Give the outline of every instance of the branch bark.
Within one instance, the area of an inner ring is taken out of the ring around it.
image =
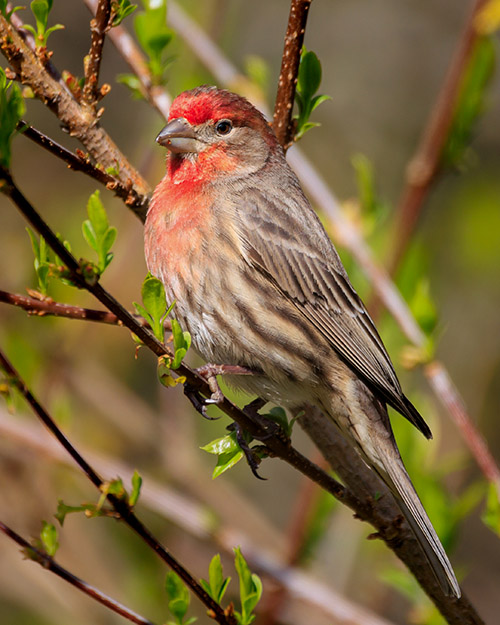
[[[85,60],[85,80],[82,95],[82,101],[83,107],[89,111],[90,118],[96,119],[97,111],[97,105],[99,98],[98,86],[103,47],[106,33],[109,28],[109,23],[111,12],[111,4],[110,0],[99,0],[95,17],[90,21],[91,35],[91,45],[88,57]]]
[[[280,143],[286,151],[293,142],[294,131],[292,117],[300,60],[308,14],[312,0],[291,0],[290,11],[278,84],[273,120],[273,129]]]

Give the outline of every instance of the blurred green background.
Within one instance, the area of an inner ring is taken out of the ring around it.
[[[76,444],[110,460],[111,478],[122,462],[181,494],[218,520],[237,545],[244,537],[279,556],[286,551],[286,531],[302,480],[278,460],[264,462],[262,472],[269,480],[258,483],[242,463],[215,483],[210,479],[214,459],[197,448],[224,433],[226,419],[205,423],[190,407],[179,389],[166,390],[157,383],[155,359],[143,349],[134,360],[134,345],[127,330],[66,319],[29,318],[20,310],[0,305],[0,339],[3,347]],[[361,152],[373,163],[380,200],[387,208],[382,226],[389,228],[391,213],[402,189],[405,169],[436,97],[471,5],[450,0],[413,2],[316,0],[312,5],[305,43],[322,59],[323,81],[320,91],[333,97],[315,112],[322,129],[309,132],[299,144],[343,203],[358,196],[351,158]],[[437,355],[446,365],[494,456],[500,461],[500,122],[500,80],[494,74],[461,171],[447,171],[433,187],[422,214],[402,278],[411,281],[415,273],[427,276],[439,314]],[[437,527],[445,535],[464,588],[487,622],[496,623],[500,577],[500,539],[479,519],[485,503],[480,501],[457,528],[445,527],[456,512],[451,503],[465,494],[472,500],[481,498],[480,473],[447,415],[430,394],[420,372],[405,373],[400,366],[400,352],[406,342],[392,322],[384,317],[379,326],[405,386],[433,427],[434,442],[422,441],[395,418],[403,455]],[[15,418],[5,416],[5,406],[0,406],[0,517],[25,536],[38,535],[41,519],[51,520],[59,497],[74,505],[97,497],[81,475],[56,461],[39,425],[19,401]],[[108,519],[88,519],[74,514],[65,522],[58,559],[74,572],[158,622],[166,619],[162,566],[126,529]],[[397,623],[438,623],[422,597],[411,587],[414,607],[380,578],[399,566],[381,543],[365,540],[371,529],[352,519],[351,512],[335,505],[307,567],[342,594]],[[252,57],[258,56],[267,69],[266,97],[273,103],[289,6],[288,0],[192,0],[181,3],[243,72]],[[9,624],[123,622],[19,555],[17,547],[2,536],[0,543],[0,621]],[[87,199],[97,186],[20,136],[13,144],[13,171],[16,181],[52,227],[70,241],[76,256],[90,256],[81,234]],[[114,87],[104,102],[103,126],[153,187],[162,178],[164,153],[153,141],[163,122],[144,102],[133,100],[125,86],[116,83],[116,75],[129,71],[109,41],[105,45],[102,79]],[[101,193],[111,223],[119,229],[114,258],[102,282],[129,309],[138,298],[145,273],[141,223],[104,188]],[[5,198],[0,195],[0,289],[19,293],[36,286],[31,249],[23,220]],[[82,2],[55,0],[50,22],[67,26],[50,37],[54,65],[82,76],[82,59],[89,47],[88,12]],[[161,538],[197,576],[206,576],[209,559],[225,542],[193,537],[183,527],[146,508],[141,511]],[[201,83],[215,83],[179,37],[172,44],[168,89],[173,94]],[[56,119],[38,101],[27,101],[26,120],[72,149],[79,147],[61,132]],[[51,294],[55,300],[98,308],[88,294],[55,284]],[[432,493],[435,477],[442,474],[451,499],[441,504]],[[301,622],[300,610],[292,600],[282,614],[282,622]],[[386,231],[375,228],[370,240],[385,256]],[[353,267],[352,278],[362,294],[370,293],[362,276]],[[306,452],[312,447],[296,427],[295,443]],[[314,611],[314,623],[334,622]],[[207,621],[198,605],[192,607],[202,623]],[[13,418],[19,433],[6,428]],[[353,261],[340,250],[350,268]]]

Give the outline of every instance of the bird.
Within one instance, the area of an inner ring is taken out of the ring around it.
[[[145,254],[148,270],[164,284],[167,302],[175,302],[173,314],[192,339],[192,345],[207,363],[242,367],[253,375],[227,375],[227,383],[291,409],[309,403],[318,407],[389,487],[420,545],[444,593],[459,598],[461,593],[454,571],[401,459],[386,407],[391,406],[413,424],[427,438],[433,437],[427,423],[403,392],[390,357],[369,314],[350,281],[335,248],[302,189],[267,119],[246,98],[223,89],[205,85],[180,93],[172,103],[167,123],[155,140],[167,150],[166,173],[153,192],[145,223]]]

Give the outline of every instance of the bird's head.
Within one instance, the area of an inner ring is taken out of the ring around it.
[[[155,140],[170,151],[176,160],[185,160],[229,172],[248,173],[260,168],[265,162],[270,151],[279,149],[279,145],[269,125],[261,113],[246,99],[233,93],[210,86],[203,86],[182,93],[172,102],[168,122]]]

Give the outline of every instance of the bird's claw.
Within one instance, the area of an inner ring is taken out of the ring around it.
[[[253,474],[257,479],[265,481],[268,478],[263,478],[258,472],[258,468],[260,460],[253,449],[249,445],[245,438],[243,430],[239,424],[234,422],[228,426],[227,429],[235,432],[237,442],[243,453],[250,469]]]
[[[208,415],[206,407],[207,403],[210,403],[210,400],[203,398],[199,392],[187,384],[184,384],[184,393],[191,402],[196,411],[200,413],[205,419],[210,420],[217,420],[221,417],[212,417]]]

